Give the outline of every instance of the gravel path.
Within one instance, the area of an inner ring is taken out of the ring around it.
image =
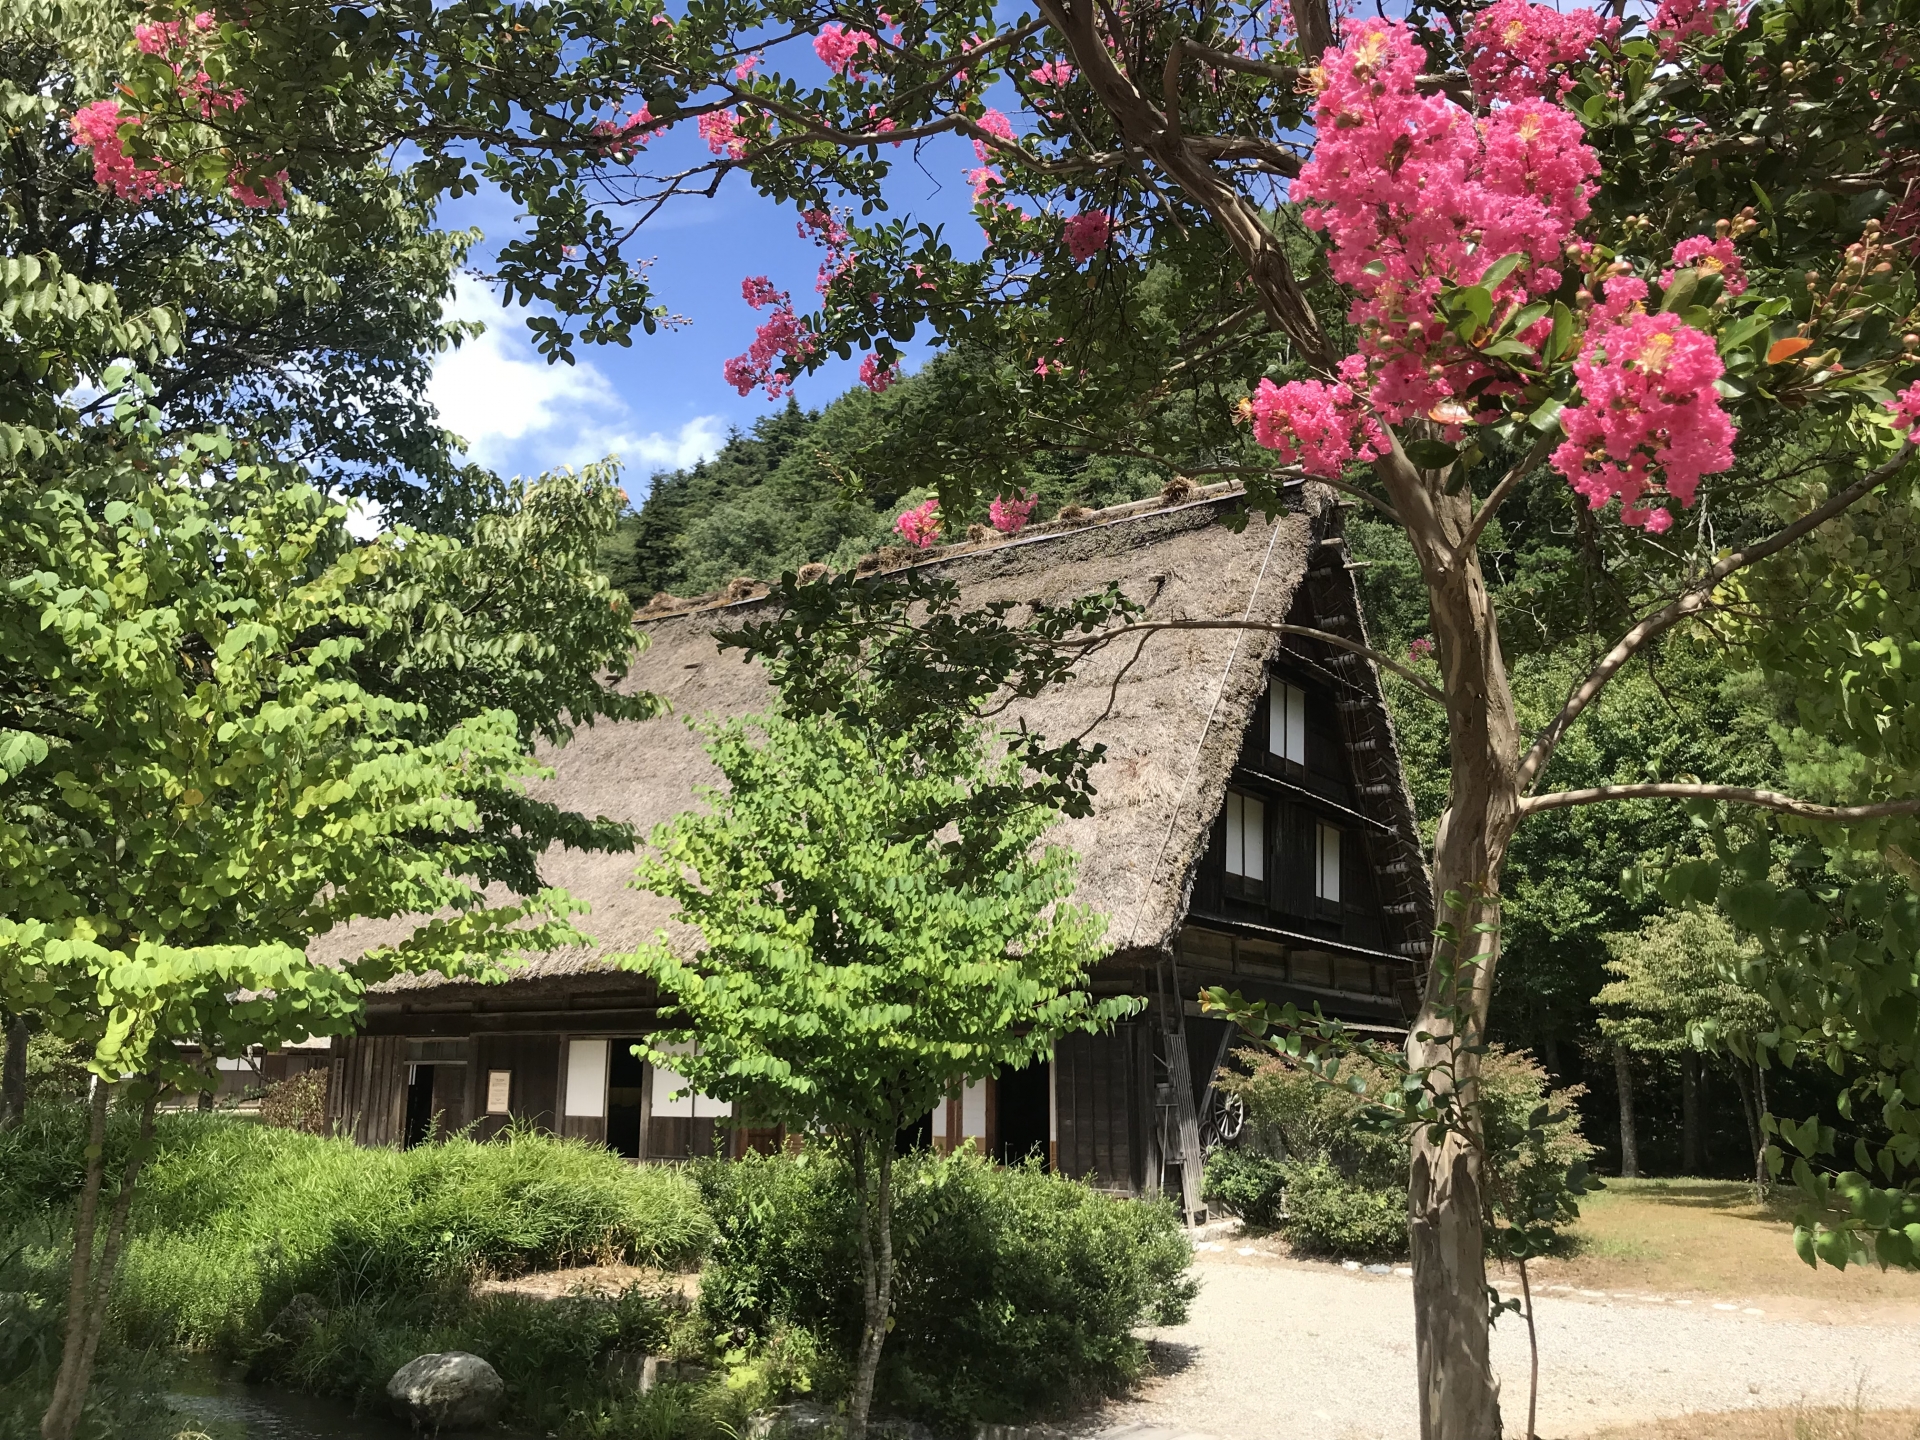
[[[1416,1433],[1411,1285],[1401,1274],[1378,1275],[1274,1258],[1229,1241],[1195,1256],[1202,1288],[1188,1324],[1152,1333],[1163,1371],[1136,1399],[1105,1410],[1091,1432],[1108,1440],[1405,1440]],[[1541,1362],[1540,1434],[1560,1439],[1614,1424],[1699,1410],[1853,1401],[1857,1390],[1868,1406],[1920,1405],[1920,1325],[1910,1307],[1880,1308],[1843,1319],[1769,1317],[1761,1300],[1717,1308],[1712,1297],[1675,1298],[1536,1293]],[[1524,1323],[1506,1316],[1493,1333],[1508,1436],[1524,1432],[1528,1360]]]

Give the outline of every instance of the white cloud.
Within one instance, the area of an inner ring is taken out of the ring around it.
[[[456,318],[484,322],[487,331],[440,358],[427,391],[445,425],[464,439],[474,460],[501,471],[535,472],[560,465],[578,466],[614,454],[643,474],[655,468],[681,468],[713,455],[724,441],[725,425],[720,416],[698,416],[671,432],[639,432],[629,408],[603,374],[589,362],[550,365],[528,342],[522,318],[506,310],[481,282],[462,277],[450,312]]]

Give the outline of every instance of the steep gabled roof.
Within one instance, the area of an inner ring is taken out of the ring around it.
[[[1010,708],[1003,718],[1055,739],[1083,733],[1107,746],[1092,817],[1063,821],[1052,836],[1080,854],[1080,898],[1107,916],[1114,950],[1166,947],[1183,920],[1190,883],[1272,663],[1284,647],[1291,662],[1320,672],[1334,691],[1378,868],[1390,873],[1385,897],[1401,954],[1423,954],[1432,911],[1411,804],[1373,663],[1317,642],[1256,630],[1172,630],[1117,642],[1087,657],[1072,681]],[[1332,493],[1316,485],[1297,490],[1298,508],[1271,523],[1255,515],[1238,532],[1222,523],[1245,506],[1237,487],[1222,485],[1177,503],[1140,502],[909,560],[957,582],[968,608],[996,601],[1061,603],[1116,583],[1154,619],[1287,620],[1303,595],[1320,627],[1357,639],[1365,638]],[[694,790],[719,778],[688,718],[765,712],[775,699],[762,669],[715,644],[715,631],[737,627],[770,602],[752,598],[641,617],[636,624],[648,644],[625,685],[662,695],[671,711],[647,722],[594,725],[542,759],[557,772],[538,792],[563,807],[631,822],[643,833],[695,804]],[[630,950],[671,926],[668,903],[630,886],[633,856],[554,851],[543,865],[545,878],[592,906],[582,923],[598,945],[539,958],[517,974],[536,979],[602,971],[606,956]],[[357,926],[317,943],[316,953],[337,957],[400,933],[384,926]],[[403,976],[382,990],[437,988],[449,981]]]

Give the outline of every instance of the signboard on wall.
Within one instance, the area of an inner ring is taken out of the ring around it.
[[[505,1115],[509,1113],[512,1071],[503,1069],[487,1071],[487,1080],[485,1112],[490,1115]]]

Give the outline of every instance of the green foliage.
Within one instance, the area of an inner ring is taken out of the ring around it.
[[[1284,1162],[1246,1146],[1218,1146],[1208,1153],[1205,1166],[1203,1192],[1206,1199],[1222,1204],[1254,1226],[1276,1229],[1284,1220],[1287,1168]]]
[[[1707,1049],[1733,1040],[1750,1047],[1754,1037],[1770,1028],[1774,1016],[1764,996],[1747,987],[1740,978],[1748,962],[1757,958],[1757,946],[1741,942],[1729,924],[1716,912],[1692,909],[1654,916],[1637,931],[1606,936],[1611,959],[1606,968],[1616,977],[1595,996],[1595,1003],[1615,1012],[1601,1021],[1602,1032],[1630,1049],[1648,1054]]]
[[[898,1162],[895,1229],[899,1268],[898,1296],[879,1381],[882,1403],[893,1412],[962,1427],[968,1419],[1011,1420],[1111,1392],[1141,1374],[1146,1355],[1135,1326],[1181,1322],[1195,1287],[1186,1274],[1191,1252],[1170,1206],[1113,1199],[1032,1167],[996,1168],[966,1150],[945,1158],[922,1154]],[[817,1380],[828,1395],[846,1381],[861,1323],[861,1297],[854,1235],[845,1220],[852,1201],[850,1169],[841,1161],[811,1153],[702,1165],[696,1172],[719,1234],[702,1278],[701,1312],[716,1332],[745,1331],[761,1344],[786,1324],[816,1335],[828,1351]]]
[[[1410,1154],[1403,1085],[1405,1069],[1389,1051],[1348,1052],[1333,1064],[1333,1049],[1306,1058],[1251,1048],[1237,1053],[1238,1068],[1218,1082],[1244,1102],[1249,1126],[1239,1148],[1217,1150],[1208,1158],[1207,1191],[1253,1223],[1278,1226],[1302,1250],[1345,1258],[1375,1259],[1405,1252],[1407,1246],[1405,1186]],[[1579,1098],[1579,1087],[1556,1089],[1531,1056],[1494,1046],[1481,1057],[1479,1118],[1493,1216],[1506,1226],[1491,1242],[1498,1248],[1505,1232],[1551,1232],[1578,1217],[1568,1173],[1581,1171],[1592,1150],[1568,1106]],[[1539,1234],[1532,1248],[1551,1243],[1551,1234]]]
[[[1403,1181],[1382,1187],[1359,1183],[1322,1159],[1289,1164],[1285,1199],[1287,1211],[1286,1234],[1306,1251],[1341,1258],[1376,1261],[1405,1255],[1408,1247],[1406,1201]]]
[[[634,1168],[598,1148],[516,1132],[488,1145],[457,1139],[398,1153],[219,1116],[179,1113],[161,1117],[155,1154],[143,1174],[113,1307],[114,1324],[130,1344],[237,1346],[261,1332],[291,1295],[307,1291],[331,1306],[384,1303],[480,1275],[571,1264],[620,1261],[673,1266],[697,1260],[711,1239],[711,1225],[689,1180],[672,1168]],[[86,1116],[76,1107],[35,1106],[25,1125],[0,1134],[0,1212],[10,1217],[58,1213],[77,1191],[82,1177]],[[110,1174],[132,1143],[133,1116],[120,1114],[109,1133]]]
[[[700,1053],[668,1061],[701,1092],[740,1102],[755,1117],[799,1127],[830,1127],[889,1137],[967,1077],[1026,1063],[1066,1029],[1101,1024],[1130,1008],[1127,1001],[1096,1002],[1075,986],[1098,953],[1102,923],[1072,903],[1073,857],[1058,847],[1033,850],[1055,816],[1042,807],[976,822],[967,801],[977,789],[1018,784],[1018,760],[991,760],[982,734],[936,766],[911,737],[862,736],[829,717],[765,717],[713,726],[709,749],[729,788],[708,793],[709,813],[689,813],[659,828],[639,874],[647,888],[672,900],[704,939],[704,949],[683,959],[661,944],[637,961],[656,978],[673,1017],[651,1044],[697,1039]],[[949,816],[959,828],[953,839],[939,834]]]
[[[457,541],[395,530],[364,546],[345,535],[342,509],[275,474],[245,465],[221,485],[201,459],[229,451],[220,438],[190,449],[155,480],[129,479],[118,496],[0,484],[0,562],[12,578],[0,596],[0,649],[10,668],[0,853],[0,982],[9,1009],[39,1012],[48,1031],[91,1048],[90,1063],[107,1075],[150,1070],[195,1083],[168,1041],[213,1039],[218,1050],[339,1030],[353,1022],[363,983],[406,968],[464,968],[576,938],[564,896],[491,904],[480,887],[492,880],[520,881],[539,896],[528,859],[568,818],[525,801],[523,781],[537,774],[513,713],[496,708],[451,715],[400,695],[410,674],[369,689],[355,673],[371,649],[399,662],[433,646],[408,634],[423,590],[429,606]],[[343,970],[309,966],[303,950],[310,937],[356,916],[442,913],[396,945]],[[570,650],[571,673],[603,652],[592,644]]]

